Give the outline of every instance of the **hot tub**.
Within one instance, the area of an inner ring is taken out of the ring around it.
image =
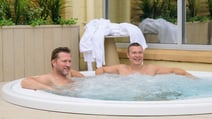
[[[57,95],[42,91],[35,91],[21,88],[20,83],[21,79],[17,79],[17,80],[9,82],[4,85],[2,89],[2,97],[8,102],[21,106],[37,109],[52,111],[56,112],[71,113],[84,114],[101,115],[132,116],[156,116],[161,115],[159,116],[166,115],[184,115],[203,114],[212,113],[212,97],[195,99],[180,100],[160,101],[121,101],[101,100],[91,99],[79,98]],[[212,72],[207,72],[191,71],[189,72],[198,77],[212,77]],[[88,72],[81,72],[88,76],[93,76],[94,72],[90,71]]]

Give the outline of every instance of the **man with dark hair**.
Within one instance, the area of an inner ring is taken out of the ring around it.
[[[182,69],[178,68],[171,68],[158,66],[151,64],[144,65],[143,62],[144,53],[143,50],[142,46],[138,43],[133,43],[128,46],[127,58],[128,56],[130,63],[129,65],[123,64],[113,65],[111,66],[107,66],[96,69],[96,75],[104,73],[111,73],[123,75],[127,75],[135,73],[139,73],[148,75],[165,74],[174,73],[178,75],[192,76],[191,74]]]
[[[24,88],[36,90],[49,90],[54,91],[56,86],[64,86],[70,83],[75,82],[70,78],[73,77],[84,77],[81,73],[75,70],[71,69],[71,53],[69,48],[67,47],[57,47],[59,48],[55,48],[52,52],[51,59],[52,71],[51,73],[38,76],[27,77],[21,81],[21,86]]]

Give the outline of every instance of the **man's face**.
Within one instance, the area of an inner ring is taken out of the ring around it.
[[[70,53],[61,52],[58,54],[58,58],[53,60],[52,62],[53,66],[53,69],[58,73],[62,75],[66,76],[70,74],[71,66],[71,57]]]
[[[138,65],[142,64],[143,62],[143,50],[141,46],[131,46],[129,49],[129,51],[127,55],[129,59],[131,64]]]

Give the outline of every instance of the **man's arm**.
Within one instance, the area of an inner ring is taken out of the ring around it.
[[[96,69],[95,74],[98,75],[105,73],[108,73],[119,74],[119,69],[120,65],[113,65],[111,66],[107,66],[101,67]]]
[[[74,77],[85,77],[83,74],[78,71],[71,69],[71,76]]]
[[[47,85],[48,82],[44,82],[40,81],[38,81],[42,79],[38,77],[30,77],[23,79],[21,82],[22,89],[23,88],[35,90],[55,90],[50,86],[52,85]]]
[[[193,77],[192,74],[191,74],[187,72],[183,69],[179,68],[175,68],[161,67],[157,67],[156,74],[163,74],[174,73],[178,75],[182,75],[186,76]]]
[[[191,77],[193,77],[193,75],[184,70],[180,68],[172,68],[172,72],[178,75],[183,75]]]

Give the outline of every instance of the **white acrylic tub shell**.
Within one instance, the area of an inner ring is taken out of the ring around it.
[[[201,114],[212,113],[212,97],[210,98],[193,99],[183,100],[161,101],[110,101],[90,99],[81,98],[77,98],[65,96],[61,96],[49,93],[42,91],[37,91],[25,89],[21,88],[20,83],[21,79],[17,79],[19,80],[12,81],[5,84],[2,89],[3,97],[5,100],[11,103],[22,106],[32,108],[44,110],[61,112],[70,113],[90,114],[105,115],[128,115],[135,116],[142,115],[146,116],[151,115],[180,115],[197,114]],[[194,75],[200,77],[212,77],[212,72],[199,72],[189,71]],[[91,71],[87,72],[83,72],[86,76],[90,76],[94,75],[94,72]]]

